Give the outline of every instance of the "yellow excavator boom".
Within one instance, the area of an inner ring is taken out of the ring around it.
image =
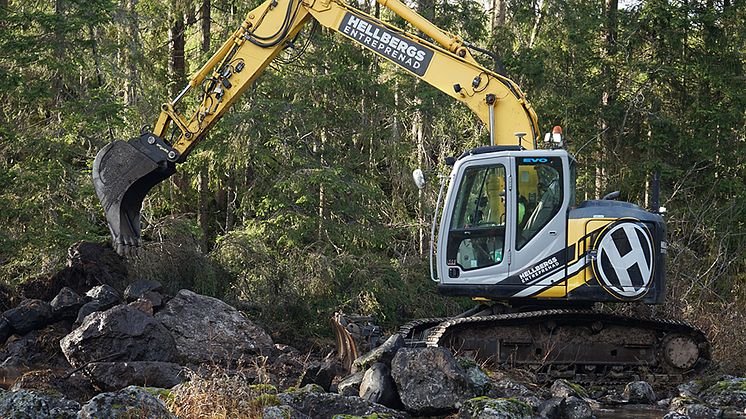
[[[175,164],[183,162],[190,152],[275,58],[298,34],[308,22],[313,20],[378,54],[469,107],[488,128],[491,145],[520,145],[526,149],[535,149],[539,132],[536,114],[517,85],[509,79],[480,65],[471,54],[468,47],[460,37],[445,32],[398,0],[377,0],[380,4],[392,10],[433,41],[429,41],[382,21],[340,1],[330,0],[269,0],[247,13],[242,24],[209,60],[196,72],[182,92],[170,102],[164,103],[154,129],[128,141],[116,141],[103,148],[96,157],[93,168],[94,186],[105,210],[115,249],[121,254],[131,254],[140,243],[140,211],[143,199],[151,188],[175,172]],[[191,111],[180,111],[179,103],[193,89],[200,93],[199,105]],[[174,128],[172,144],[164,139],[170,128]]]

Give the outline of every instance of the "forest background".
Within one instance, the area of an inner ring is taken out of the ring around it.
[[[427,85],[328,30],[318,30],[308,42],[308,31],[267,70],[171,179],[153,191],[144,206],[144,252],[128,261],[131,277],[157,279],[172,289],[186,287],[238,303],[284,342],[297,343],[329,338],[328,319],[335,310],[373,315],[391,330],[410,318],[454,314],[467,302],[438,297],[427,271],[430,220],[437,192],[437,173],[447,173],[443,158],[486,142],[486,130],[468,110]],[[499,55],[507,74],[523,88],[538,113],[543,131],[560,124],[579,163],[579,199],[593,199],[618,189],[625,200],[650,208],[650,174],[659,171],[669,231],[667,303],[655,312],[685,319],[703,328],[715,344],[715,353],[732,371],[746,369],[746,228],[746,75],[746,6],[744,0],[654,0],[621,3],[617,0],[493,0],[489,1],[413,0],[409,4],[437,25]],[[12,289],[27,280],[52,273],[65,263],[67,247],[79,240],[107,241],[108,230],[90,181],[91,164],[97,150],[114,139],[128,139],[156,120],[159,105],[173,96],[239,24],[257,0],[0,0],[0,226],[0,283]],[[405,23],[370,0],[352,2],[355,6],[409,30]],[[417,166],[430,173],[430,186],[419,192],[409,176]],[[494,66],[490,56],[479,57],[486,66]]]

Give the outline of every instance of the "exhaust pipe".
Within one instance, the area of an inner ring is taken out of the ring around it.
[[[144,198],[153,187],[176,172],[176,162],[180,157],[178,152],[162,139],[150,133],[144,133],[139,137],[126,141],[117,140],[101,149],[94,160],[92,173],[94,188],[103,207],[112,239],[112,244],[116,252],[122,256],[134,255],[141,241],[141,231],[140,214]]]

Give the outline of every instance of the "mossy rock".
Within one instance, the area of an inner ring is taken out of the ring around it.
[[[501,398],[495,399],[487,397],[477,397],[466,401],[462,406],[459,412],[460,417],[466,419],[488,418],[493,419],[503,418],[508,419],[533,418],[533,408],[528,404],[520,400],[513,398]]]
[[[250,391],[251,391],[255,393],[266,394],[277,394],[278,392],[277,388],[274,386],[270,384],[254,384],[249,386]]]

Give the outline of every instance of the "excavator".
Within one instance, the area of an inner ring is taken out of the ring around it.
[[[123,256],[134,255],[141,240],[140,214],[144,198],[153,187],[175,173],[177,167],[282,50],[290,46],[307,24],[321,25],[366,48],[467,106],[487,127],[490,143],[446,160],[451,174],[442,177],[431,233],[431,276],[443,295],[470,297],[479,305],[457,317],[414,320],[399,329],[409,345],[442,346],[490,362],[531,368],[543,377],[595,381],[631,377],[680,377],[699,370],[710,361],[709,343],[701,331],[685,323],[648,317],[624,316],[593,308],[596,303],[611,302],[661,304],[665,294],[666,227],[662,214],[610,198],[576,203],[576,160],[563,147],[561,128],[556,127],[543,138],[544,148],[539,147],[541,136],[536,114],[518,85],[505,76],[480,65],[472,53],[490,53],[442,30],[398,0],[376,0],[418,30],[418,36],[356,9],[340,0],[269,0],[248,12],[244,21],[174,99],[163,104],[154,128],[144,127],[138,136],[126,141],[114,141],[100,150],[93,163],[93,184],[105,212],[115,250]],[[338,324],[338,340],[348,357],[357,353],[348,333],[355,324]],[[196,105],[188,107],[181,102],[188,93],[197,94]]]

